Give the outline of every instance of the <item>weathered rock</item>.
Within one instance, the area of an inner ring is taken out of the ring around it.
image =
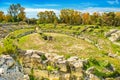
[[[93,72],[97,69],[95,67],[91,67],[87,69],[86,73],[89,74],[95,73]]]
[[[87,69],[86,74],[87,75],[86,79],[89,80],[102,80],[100,78],[95,75],[94,74],[94,73],[96,69],[95,67],[89,67],[91,68]]]
[[[73,62],[79,59],[77,56],[74,56],[67,59],[68,62]]]
[[[118,78],[115,78],[115,80],[120,80],[120,77],[116,77]]]
[[[100,80],[100,78],[95,75],[94,74],[94,73],[97,69],[95,67],[91,67],[85,71],[85,65],[87,65],[88,61],[88,59],[84,60],[79,58],[76,56],[71,57],[66,60],[64,57],[65,56],[56,55],[58,54],[47,53],[43,53],[39,51],[35,50],[27,50],[25,54],[24,52],[23,61],[24,73],[27,74],[31,74],[31,69],[32,69],[34,73],[33,73],[36,78],[41,80],[43,78],[48,78],[52,80],[80,80]],[[109,65],[109,67],[106,67],[106,70],[111,69],[108,71],[112,70],[114,71],[113,66],[112,69]],[[7,69],[2,70],[1,68],[0,71],[1,74],[4,73]],[[0,64],[5,63],[4,58],[2,61],[0,58],[1,62]],[[50,70],[48,70],[47,67],[50,66],[53,68]],[[8,65],[10,65],[10,67],[14,67],[12,66],[16,64],[14,63]],[[6,65],[2,65],[5,67],[6,69]],[[10,62],[9,62],[8,63],[12,63]]]
[[[31,68],[24,68],[23,70],[25,74],[29,74],[30,76],[31,72]]]
[[[117,57],[117,54],[115,54],[109,53],[108,56],[113,58]]]
[[[28,75],[24,75],[24,80],[30,80],[29,76]]]
[[[62,73],[59,78],[59,80],[70,80],[70,75],[71,77],[70,73]]]
[[[88,80],[101,80],[101,79],[93,74],[89,74],[89,76]]]
[[[79,57],[73,56],[75,57],[70,57],[67,61],[70,67],[71,71],[80,72],[82,71],[85,63],[85,61],[78,58]]]
[[[25,54],[24,55],[23,57],[22,55],[23,60],[23,64],[24,68],[37,68],[42,66],[42,62],[41,55],[43,55],[43,53],[39,51],[35,50],[27,50]]]
[[[67,72],[67,69],[66,60],[62,61],[57,62],[57,64],[56,64],[60,71]]]
[[[5,61],[5,59],[4,58],[0,58],[0,67]]]
[[[110,40],[113,42],[120,40],[120,31],[117,32],[112,34],[111,33],[111,37],[109,37],[109,41]],[[118,32],[119,32],[119,33],[118,34]]]
[[[33,50],[26,50],[25,56],[26,55],[32,56],[31,55],[33,54]]]
[[[40,58],[40,56],[36,54],[32,54],[31,58],[41,59]]]
[[[109,40],[113,42],[118,41],[120,40],[120,30],[113,29],[115,30],[111,30],[105,34],[106,38],[107,36]]]
[[[7,55],[1,55],[0,58],[1,62],[2,60],[0,67],[0,80],[26,80],[26,78],[24,76],[23,72],[20,71],[22,71],[20,67],[18,66],[20,65],[17,65],[13,58],[11,56]],[[29,80],[28,78],[27,80]]]
[[[110,30],[109,32],[105,33],[106,38],[107,37],[111,36],[111,34],[117,32],[119,30],[115,29]]]

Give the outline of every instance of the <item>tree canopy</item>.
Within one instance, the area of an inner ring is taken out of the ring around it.
[[[38,23],[39,24],[48,23],[52,23],[56,25],[58,23],[63,23],[71,25],[89,25],[93,24],[91,25],[110,26],[120,26],[120,12],[107,12],[101,13],[97,12],[93,12],[93,14],[87,13],[89,12],[83,13],[81,12],[76,10],[70,9],[64,9],[60,10],[60,15],[59,13],[58,17],[54,11],[42,11],[38,13],[36,13],[38,17],[38,19],[32,18],[26,18],[25,8],[23,7],[19,4],[11,4],[8,10],[8,13],[5,15],[3,11],[0,11],[0,22],[14,22],[25,21],[29,23],[34,24]]]

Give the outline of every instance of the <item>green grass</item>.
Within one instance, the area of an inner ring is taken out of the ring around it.
[[[16,37],[21,34],[26,33],[24,32],[35,30],[33,29],[19,29],[21,30],[17,30],[15,31],[10,33],[9,35],[12,37]]]
[[[1,44],[0,46],[0,54],[4,52],[5,50],[3,46]]]
[[[43,39],[42,39],[41,35],[37,34],[33,34],[26,36],[23,37],[19,39],[18,46],[19,47],[23,49],[35,49],[50,53],[56,53],[62,55],[70,54],[71,55],[76,55],[84,57],[87,57],[94,54],[95,53],[97,52],[95,51],[99,52],[97,48],[93,45],[92,45],[89,43],[83,40],[68,36],[63,34],[53,33],[45,33],[45,34],[53,37],[53,41],[47,41]]]
[[[95,66],[97,69],[95,73],[95,74],[103,76],[109,76],[114,74],[116,73],[105,73],[104,70],[107,63],[103,63],[106,61],[107,61],[112,64],[113,64],[117,71],[120,73],[120,60],[115,58],[112,58],[108,56],[108,53],[111,53],[120,55],[120,47],[114,44],[105,37],[104,38],[104,33],[110,30],[111,29],[113,29],[113,27],[107,27],[105,26],[101,27],[97,26],[93,28],[88,28],[85,32],[81,33],[80,32],[85,29],[85,27],[84,25],[76,26],[69,26],[65,24],[59,24],[55,29],[53,24],[40,24],[40,29],[44,32],[43,34],[47,36],[52,36],[53,38],[54,39],[50,41],[48,40],[44,40],[40,34],[36,33],[23,36],[18,38],[10,39],[10,42],[11,42],[20,48],[23,49],[27,50],[28,49],[33,49],[42,51],[48,53],[55,53],[60,55],[64,55],[66,59],[70,57],[71,56],[78,56],[81,58],[89,58],[91,59],[89,63],[86,67],[87,68],[92,67],[90,66]],[[15,37],[28,31],[35,30],[33,29],[19,29],[21,30],[17,30],[11,33],[10,32],[10,37],[11,36]],[[85,37],[89,38],[92,42],[93,43],[90,43],[84,40],[69,36],[67,36],[71,34],[78,35],[80,34]],[[0,47],[0,51],[4,51],[3,47],[1,45]],[[98,44],[101,48],[102,49],[97,49],[99,48],[95,45]],[[8,47],[12,45],[10,44],[10,45],[6,45],[6,47],[9,46]],[[68,35],[65,35],[65,33],[68,33]],[[119,29],[119,27],[116,28]],[[8,38],[10,38],[9,35]],[[87,26],[89,26],[88,24]],[[9,44],[8,42],[7,44]],[[92,60],[91,58],[92,56]]]

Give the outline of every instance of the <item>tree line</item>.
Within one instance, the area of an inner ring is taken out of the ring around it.
[[[71,25],[93,25],[108,26],[120,26],[120,12],[103,12],[105,13],[94,12],[93,14],[87,13],[89,12],[83,13],[81,12],[76,10],[70,9],[63,9],[60,11],[60,15],[58,16],[56,15],[54,11],[45,11],[37,13],[38,19],[32,18],[31,19],[26,17],[25,8],[23,7],[19,4],[14,4],[10,5],[10,6],[8,10],[8,13],[5,15],[3,11],[0,11],[0,22],[17,22],[24,21],[28,23],[34,24],[39,23],[37,24],[51,23],[55,24],[59,23],[63,23]]]
[[[63,23],[71,25],[93,25],[108,26],[120,26],[120,12],[108,12],[104,13],[94,12],[93,14],[87,13],[89,12],[85,13],[82,13],[82,12],[71,9],[63,9],[60,11],[60,15],[58,16],[56,16],[55,12],[51,11],[49,11],[39,12],[37,16],[38,16],[38,23],[55,23],[53,24],[58,23]]]
[[[26,18],[26,14],[24,10],[26,9],[19,4],[13,4],[11,5],[10,6],[7,12],[9,12],[5,15],[3,11],[0,11],[0,22],[15,22],[24,21]]]

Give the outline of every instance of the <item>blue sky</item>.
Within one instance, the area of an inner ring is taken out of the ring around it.
[[[98,12],[106,12],[115,11],[119,11],[120,13],[120,0],[0,0],[0,10],[5,11],[3,12],[7,13],[7,9],[8,9],[10,4],[14,4],[19,3],[24,7],[26,8],[25,10],[27,17],[32,18],[32,17],[36,17],[37,13],[41,11],[49,10],[53,10],[57,15],[59,15],[59,11],[62,9],[67,8],[78,10],[82,12],[91,12],[89,13]]]

